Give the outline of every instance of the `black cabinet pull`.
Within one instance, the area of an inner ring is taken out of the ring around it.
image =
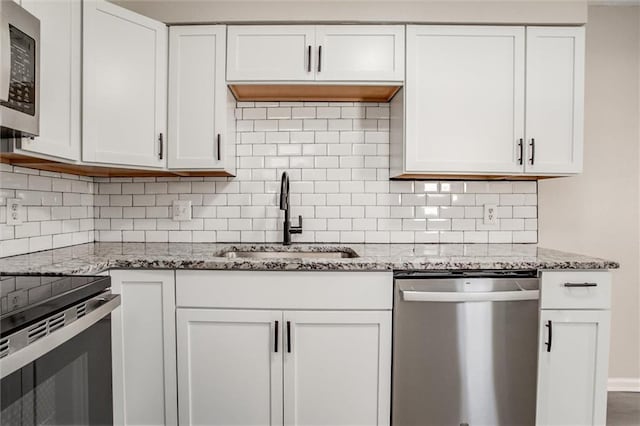
[[[534,164],[535,158],[535,140],[533,137],[529,145],[531,150],[530,163],[532,165]]]
[[[160,133],[158,139],[159,144],[159,148],[158,155],[160,160],[164,159],[163,158],[163,133]]]
[[[318,72],[321,72],[321,68],[322,54],[322,46],[319,46],[318,51]]]
[[[590,283],[586,282],[584,283],[566,283],[565,282],[564,287],[573,288],[595,287],[597,287],[597,283]]]
[[[278,348],[279,328],[279,321],[275,321],[275,329],[274,348],[274,352],[276,353],[278,352]]]
[[[307,72],[311,72],[311,64],[312,46],[310,45],[308,46],[307,63]]]
[[[291,322],[289,321],[286,322],[287,336],[287,352],[290,353],[291,353]]]
[[[523,138],[520,138],[518,143],[519,151],[518,163],[519,165],[523,165]]]
[[[551,352],[552,342],[552,321],[550,320],[548,320],[546,325],[544,326],[548,328],[548,340],[549,341],[545,342],[547,352]]]
[[[221,159],[221,135],[219,134],[217,134],[217,161],[220,161]]]

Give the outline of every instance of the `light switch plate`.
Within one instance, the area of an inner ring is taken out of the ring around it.
[[[6,214],[7,218],[7,225],[18,225],[23,223],[24,217],[24,211],[21,199],[7,199],[7,210]]]
[[[191,200],[173,200],[173,221],[187,221],[192,219],[191,206]]]
[[[493,225],[497,224],[497,206],[495,205],[484,205],[484,219],[483,221],[485,225]]]

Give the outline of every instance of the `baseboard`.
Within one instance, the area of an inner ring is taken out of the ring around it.
[[[608,391],[613,392],[640,392],[640,377],[638,378],[608,378]]]

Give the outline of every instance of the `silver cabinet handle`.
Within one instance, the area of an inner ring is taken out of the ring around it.
[[[401,290],[402,296],[404,301],[426,302],[472,302],[495,301],[514,301],[535,300],[539,300],[539,290],[524,290],[512,291],[490,292],[432,292],[408,290]]]
[[[317,71],[320,72],[321,72],[322,56],[322,46],[320,45],[318,49],[318,66]]]
[[[310,45],[308,46],[307,59],[307,72],[311,72],[311,64],[312,46]]]

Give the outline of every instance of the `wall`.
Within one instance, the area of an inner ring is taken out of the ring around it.
[[[291,218],[295,225],[298,214],[303,216],[304,233],[293,236],[293,241],[303,242],[482,243],[535,243],[537,239],[537,188],[535,182],[437,182],[389,181],[389,104],[329,103],[240,103],[237,111],[237,178],[178,178],[96,179],[96,238],[100,241],[147,241],[192,242],[207,241],[276,242],[282,240],[282,214],[277,205],[281,172],[287,169],[291,180]],[[192,221],[177,222],[170,219],[171,205],[174,199],[191,199],[193,204]],[[498,224],[483,225],[483,204],[498,204]]]
[[[640,277],[639,178],[640,134],[639,130],[640,30],[640,7],[609,7],[591,6],[589,10],[589,22],[586,33],[585,153],[583,174],[577,177],[540,181],[539,186],[539,207],[540,245],[617,260],[621,263],[621,268],[613,272],[612,329],[610,367],[610,378],[631,378],[629,382],[640,391]]]
[[[142,14],[167,23],[220,23],[243,22],[334,22],[380,22],[425,23],[554,24],[582,24],[586,22],[587,14],[586,0],[555,0],[551,1],[527,0],[494,0],[490,1],[476,0],[349,0],[236,0],[115,0],[114,2]]]
[[[93,217],[94,189],[93,178],[62,174],[10,166],[0,163],[0,257],[9,256],[94,241],[94,221]],[[7,198],[21,198],[24,212],[24,224],[14,226],[6,224],[6,202]]]

